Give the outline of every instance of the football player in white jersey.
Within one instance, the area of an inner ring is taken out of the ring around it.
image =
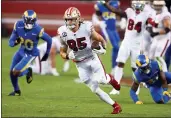
[[[105,50],[106,45],[106,41],[95,31],[91,22],[84,22],[81,20],[81,16],[80,12],[77,8],[73,7],[71,7],[66,10],[64,15],[65,25],[61,26],[58,30],[58,34],[60,35],[61,43],[60,54],[63,59],[72,60],[75,62],[79,75],[79,77],[91,90],[94,93],[102,100],[111,105],[113,108],[112,114],[117,114],[121,112],[122,110],[120,106],[117,102],[112,100],[109,95],[102,90],[100,89],[99,84],[111,84],[115,89],[120,90],[120,86],[117,82],[112,76],[105,73],[103,66],[101,62],[96,53],[98,53],[98,49],[96,48],[92,49],[92,42],[94,41],[102,43],[99,46],[100,50]],[[67,53],[68,48],[71,51]]]
[[[104,5],[110,10],[118,15],[122,16],[127,18],[127,26],[124,39],[121,44],[118,55],[117,60],[118,64],[115,70],[114,78],[120,83],[121,79],[123,75],[123,69],[126,62],[130,55],[131,59],[131,66],[133,71],[137,70],[136,69],[136,63],[135,63],[137,56],[141,53],[139,52],[143,49],[141,44],[143,39],[144,39],[143,35],[145,30],[146,24],[151,24],[152,26],[156,26],[155,21],[154,23],[151,17],[150,18],[151,14],[150,13],[142,12],[144,7],[144,5],[142,1],[134,1],[136,0],[132,1],[132,8],[128,8],[124,11],[120,10],[122,9],[117,9],[111,6],[110,5],[108,2],[104,2]],[[118,91],[114,89],[109,93],[112,94],[119,94],[119,91]]]
[[[159,60],[162,64],[163,71],[167,72],[167,67],[165,61],[164,62],[163,56],[164,56],[166,51],[170,44],[171,40],[171,15],[167,10],[163,9],[165,5],[165,1],[163,0],[159,0],[161,1],[154,0],[153,2],[153,6],[156,11],[155,22],[159,23],[158,24],[157,28],[148,28],[148,30],[153,38],[152,39],[152,43],[150,47],[150,49],[149,58],[153,59],[155,58],[159,59]]]
[[[60,50],[60,45],[61,47],[59,36],[55,36],[57,37],[53,37],[52,40],[52,46],[50,51],[50,55],[47,60],[48,61],[45,61],[41,62],[40,60],[41,58],[44,54],[46,50],[46,46],[47,46],[46,42],[39,45],[38,48],[40,52],[40,56],[37,57],[34,62],[31,66],[34,73],[40,74],[42,75],[51,74],[55,76],[59,76],[59,74],[56,68],[56,55],[59,54]],[[66,72],[69,70],[69,65],[70,67],[69,61],[65,61],[63,68],[63,71]]]

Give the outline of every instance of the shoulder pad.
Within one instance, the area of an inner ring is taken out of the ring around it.
[[[56,33],[62,37],[66,37],[67,35],[66,30],[66,26],[64,25],[60,27],[59,27],[57,31],[58,32]]]
[[[16,21],[13,28],[16,32],[17,28],[18,27],[24,27],[24,24],[22,20],[18,20],[20,21]]]
[[[40,37],[42,37],[42,36],[44,32],[44,27],[43,29],[40,25],[36,24],[38,26],[35,27],[37,35]]]

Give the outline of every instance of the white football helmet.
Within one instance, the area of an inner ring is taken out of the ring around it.
[[[144,1],[136,0],[132,0],[131,3],[132,8],[136,11],[137,14],[141,12],[142,11],[143,11],[145,5]]]
[[[67,9],[64,14],[64,18],[66,26],[70,29],[73,29],[80,23],[81,19],[81,15],[80,11],[76,8],[75,7],[71,7]]]
[[[165,2],[164,0],[154,0],[153,3],[153,7],[156,11],[157,12],[161,12],[163,7],[164,7],[166,3]]]

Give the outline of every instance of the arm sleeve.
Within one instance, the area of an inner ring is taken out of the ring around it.
[[[43,28],[42,28],[39,34],[39,37],[45,41],[47,42],[47,48],[46,53],[48,53],[49,55],[51,47],[52,43],[52,38],[46,33],[45,33]]]
[[[62,48],[67,46],[65,42],[64,41],[64,37],[62,36],[62,32],[60,28],[57,30],[57,34],[59,37],[60,42],[61,46],[59,47],[63,47]]]
[[[17,21],[14,25],[14,27],[11,35],[9,41],[9,45],[10,47],[14,47],[15,46],[15,42],[18,37],[16,30],[16,27]]]

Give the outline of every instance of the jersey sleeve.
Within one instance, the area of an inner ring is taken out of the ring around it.
[[[44,32],[44,28],[40,28],[38,36],[41,37],[43,36]]]
[[[132,8],[127,8],[125,11],[126,14],[128,18],[132,15],[133,11],[134,12]]]
[[[67,45],[64,40],[67,35],[68,34],[64,34],[67,32],[63,32],[63,28],[62,30],[63,27],[60,27],[59,29],[58,27],[57,34],[59,37],[60,42],[61,46],[59,47],[66,47]]]
[[[86,28],[89,35],[90,37],[92,33],[94,31],[94,27],[92,23],[93,22],[86,22]]]
[[[171,14],[169,12],[165,12],[163,16],[163,20],[167,19],[171,19]]]

